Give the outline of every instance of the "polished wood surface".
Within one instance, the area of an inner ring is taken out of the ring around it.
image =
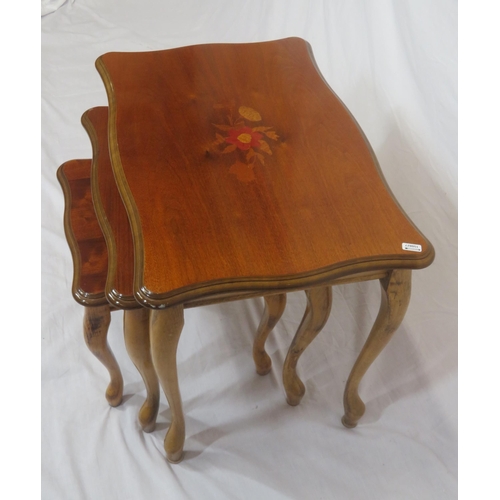
[[[107,244],[109,262],[105,290],[109,302],[117,307],[125,309],[135,308],[139,306],[133,295],[133,249],[132,236],[127,215],[114,178],[109,155],[107,126],[108,122],[108,107],[97,107],[86,111],[82,117],[82,123],[91,140],[93,153],[91,175],[92,195],[95,211]]]
[[[146,307],[163,307],[227,293],[283,291],[307,288],[360,272],[391,270],[395,268],[417,269],[428,266],[434,258],[434,249],[403,212],[388,190],[370,146],[354,119],[318,73],[307,43],[297,37],[278,41],[247,44],[215,44],[144,53],[109,53],[100,57],[96,64],[106,86],[109,100],[109,141],[114,173],[131,222],[135,254],[135,294]],[[402,250],[402,243],[421,245],[422,252]]]
[[[57,177],[63,190],[65,200],[64,223],[65,234],[69,245],[73,260],[73,273],[72,292],[76,301],[85,306],[92,306],[108,304],[104,294],[108,264],[108,255],[105,240],[96,217],[92,200],[90,178],[91,160],[71,160],[60,166],[57,172]]]

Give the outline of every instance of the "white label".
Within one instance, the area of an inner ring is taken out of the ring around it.
[[[402,249],[407,251],[420,252],[422,251],[422,246],[419,244],[406,243],[402,243]]]

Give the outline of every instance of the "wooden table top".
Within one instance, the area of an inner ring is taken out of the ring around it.
[[[85,306],[96,306],[108,304],[104,293],[108,267],[108,255],[106,243],[95,212],[91,191],[91,159],[80,159],[67,161],[58,168],[57,177],[63,190],[65,200],[64,221],[64,229],[73,259],[73,269],[72,294],[76,301]]]
[[[248,44],[214,44],[143,53],[107,53],[95,62],[106,86],[109,103],[109,145],[113,171],[131,223],[135,264],[134,290],[137,300],[153,308],[226,293],[300,289],[321,284],[333,279],[361,272],[399,268],[417,269],[429,266],[434,257],[433,247],[411,222],[395,200],[385,182],[372,149],[351,114],[324,81],[316,67],[308,44],[299,38]],[[415,245],[422,251],[403,250],[403,243]]]
[[[93,153],[91,173],[92,196],[95,212],[106,241],[109,260],[105,288],[105,293],[109,302],[116,307],[127,309],[139,307],[133,293],[133,247],[132,236],[126,211],[115,181],[110,160],[108,144],[108,108],[103,106],[89,109],[82,115],[82,123],[91,140]]]

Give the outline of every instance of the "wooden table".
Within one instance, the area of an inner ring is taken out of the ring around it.
[[[110,321],[110,312],[117,309],[124,310],[124,337],[128,354],[144,380],[147,392],[147,397],[139,412],[139,423],[145,432],[154,431],[159,405],[159,382],[152,362],[149,337],[149,309],[142,306],[133,295],[134,252],[131,232],[126,212],[113,175],[108,146],[108,108],[102,106],[89,109],[82,115],[82,123],[90,138],[93,152],[91,160],[73,160],[62,165],[58,171],[58,176],[65,194],[65,230],[74,261],[73,295],[78,302],[85,306],[84,337],[89,348],[109,371],[111,378],[106,394],[109,403],[113,406],[120,404],[122,399],[123,380],[117,363],[107,343],[107,331]],[[258,374],[265,375],[271,370],[271,361],[265,350],[266,339],[283,313],[286,302],[286,294],[265,296],[266,307],[254,340],[253,354]]]
[[[354,427],[365,410],[358,393],[359,381],[401,322],[409,302],[411,270],[430,266],[434,257],[433,247],[407,217],[389,190],[371,147],[353,117],[323,79],[314,62],[309,45],[301,39],[291,38],[277,41],[246,44],[214,44],[143,53],[107,53],[95,62],[107,89],[109,105],[109,149],[114,175],[131,225],[134,257],[133,296],[143,306],[150,309],[150,335],[152,359],[171,409],[172,422],[164,441],[168,460],[176,463],[182,458],[185,430],[176,366],[176,349],[183,325],[183,310],[188,307],[256,296],[267,296],[268,315],[279,317],[284,306],[284,293],[305,289],[309,303],[284,364],[283,379],[289,404],[299,404],[305,389],[296,372],[297,359],[326,323],[331,307],[331,285],[373,279],[381,281],[382,301],[379,315],[346,385],[344,425]],[[263,349],[266,330],[261,335],[262,373],[271,367]]]

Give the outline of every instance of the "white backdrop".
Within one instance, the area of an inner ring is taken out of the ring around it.
[[[292,0],[141,0],[69,0],[46,2],[42,24],[42,374],[42,498],[47,499],[357,499],[452,499],[457,493],[457,32],[457,4],[448,0]],[[82,309],[71,297],[72,261],[63,230],[63,196],[55,175],[59,165],[69,159],[91,157],[90,142],[80,123],[81,114],[90,107],[107,104],[104,88],[93,64],[104,52],[157,50],[201,43],[263,41],[299,35],[310,43],[323,76],[359,122],[374,149],[390,187],[409,216],[436,247],[436,259],[431,267],[414,273],[412,300],[401,328],[367,374],[360,389],[367,411],[357,428],[349,431],[341,425],[343,389],[347,376],[377,314],[380,296],[377,282],[335,288],[332,314],[324,329],[301,358],[298,369],[307,389],[300,407],[287,406],[281,382],[281,367],[304,310],[305,298],[301,293],[290,294],[286,312],[267,343],[275,368],[266,378],[255,374],[251,353],[253,337],[263,310],[262,300],[257,299],[188,310],[178,352],[179,375],[187,426],[184,462],[174,466],[166,462],[162,442],[169,422],[169,408],[163,395],[156,432],[141,433],[136,416],[145,394],[141,378],[126,355],[122,333],[122,313],[114,313],[108,338],[125,376],[124,404],[111,409],[103,398],[109,375],[83,344]]]

